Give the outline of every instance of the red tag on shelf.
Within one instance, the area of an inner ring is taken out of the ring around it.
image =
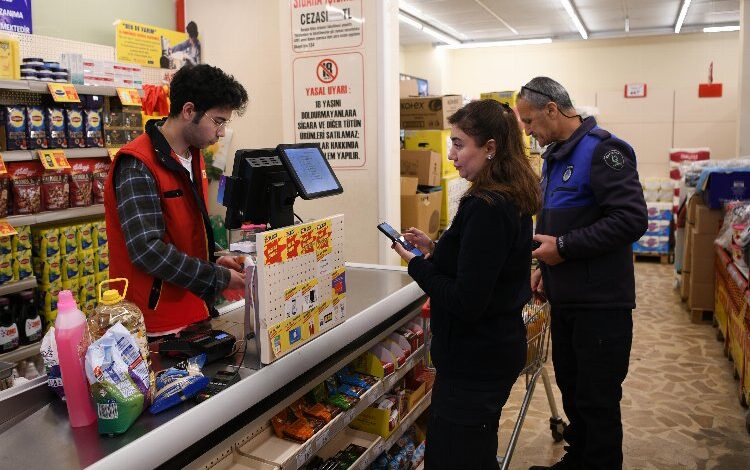
[[[1,154],[0,155],[0,175],[8,174],[7,173],[7,167],[6,167]]]
[[[5,237],[9,236],[16,235],[17,233],[16,229],[6,220],[0,220],[0,237]]]

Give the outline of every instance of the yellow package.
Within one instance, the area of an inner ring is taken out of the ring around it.
[[[94,233],[94,244],[97,249],[107,246],[107,238],[106,225],[105,221],[100,221],[92,224],[92,230]]]
[[[60,238],[60,250],[62,255],[65,256],[77,253],[78,249],[78,232],[76,226],[66,226],[59,229]]]
[[[79,306],[81,310],[87,318],[93,314],[96,307],[96,302],[95,300],[91,300],[89,301],[80,303]]]
[[[96,273],[108,271],[109,267],[109,254],[108,250],[104,250],[100,252],[98,250],[96,253]]]
[[[22,280],[27,278],[31,276],[33,272],[32,259],[31,249],[27,250],[19,251],[15,253],[14,262],[14,277],[18,280]]]
[[[16,227],[17,235],[12,238],[13,250],[17,252],[24,251],[32,249],[31,232],[31,227],[29,225]]]
[[[109,274],[108,270],[104,272],[96,273],[95,277],[95,281],[97,285],[100,283],[109,279]]]
[[[93,244],[92,223],[85,223],[77,226],[78,240],[78,251],[84,251],[89,250],[94,248]]]
[[[10,255],[13,250],[13,245],[12,238],[14,237],[8,236],[0,237],[0,256],[6,255]]]
[[[47,258],[58,256],[60,252],[59,237],[59,228],[44,228],[37,231],[33,231],[32,234],[34,249],[38,257],[39,257],[43,260]]]
[[[32,259],[32,264],[33,272],[35,276],[38,280],[41,279],[41,266],[42,262],[40,258],[37,256],[33,256]]]
[[[62,280],[77,279],[79,276],[79,258],[77,253],[67,255],[63,255],[61,259],[61,266]]]
[[[14,278],[13,271],[13,263],[11,254],[7,254],[5,255],[0,255],[0,285],[7,283],[12,282]]]
[[[77,302],[80,302],[79,293],[80,289],[79,278],[74,279],[62,280],[62,290],[70,290]]]
[[[40,273],[38,280],[41,284],[53,284],[62,280],[61,260],[59,255],[41,260]]]
[[[45,331],[49,329],[50,326],[54,326],[55,321],[59,310],[56,309],[48,311],[41,309],[39,313],[45,320],[46,328],[45,326]]]
[[[90,276],[79,277],[79,298],[80,302],[96,301],[97,297],[96,288],[96,283],[95,276]]]
[[[39,284],[37,288],[39,303],[39,307],[44,314],[54,311],[57,311],[57,304],[60,291],[63,290],[61,281],[57,281],[50,284]]]
[[[79,276],[88,276],[96,274],[96,256],[93,249],[79,252]]]

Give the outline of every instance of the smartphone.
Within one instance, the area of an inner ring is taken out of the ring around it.
[[[404,248],[408,251],[418,256],[424,255],[417,247],[413,245],[409,242],[398,232],[390,225],[384,222],[376,227],[392,241],[400,244]]]

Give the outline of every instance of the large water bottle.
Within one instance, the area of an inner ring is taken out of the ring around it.
[[[86,335],[86,320],[84,315],[78,308],[70,290],[64,290],[59,293],[58,304],[58,313],[55,323],[55,339],[57,346],[63,385],[69,416],[69,422],[72,427],[81,427],[90,425],[96,422],[97,417],[90,399],[88,384],[84,371],[84,358],[88,346]]]

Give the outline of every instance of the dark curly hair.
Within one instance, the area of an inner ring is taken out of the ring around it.
[[[175,117],[179,115],[185,103],[193,102],[200,118],[207,110],[217,107],[228,107],[242,115],[248,103],[248,96],[244,87],[231,76],[216,67],[205,64],[186,65],[176,72],[170,84],[170,117]]]

